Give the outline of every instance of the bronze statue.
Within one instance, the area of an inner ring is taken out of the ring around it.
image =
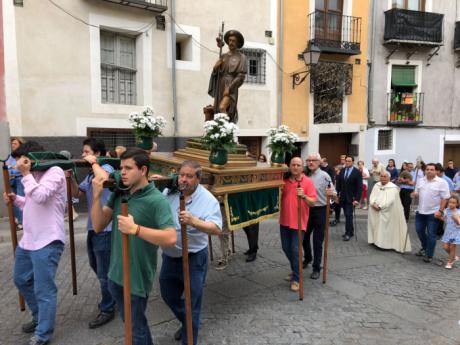
[[[247,71],[247,60],[245,55],[238,50],[244,46],[244,37],[238,30],[228,30],[224,36],[224,42],[228,45],[229,51],[221,56],[214,66],[210,81],[208,93],[214,100],[214,113],[226,113],[230,118],[230,122],[237,123],[238,119],[237,103],[238,101],[238,89],[244,82]],[[216,40],[220,49],[224,44],[220,36]]]

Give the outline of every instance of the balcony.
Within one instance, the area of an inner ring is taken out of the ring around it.
[[[309,44],[319,47],[323,53],[341,54],[350,55],[357,55],[361,53],[360,48],[361,22],[361,18],[357,17],[347,16],[318,10],[308,15],[310,35],[309,40]]]
[[[168,8],[168,1],[166,0],[103,0],[101,1],[106,1],[118,4],[146,10],[157,13],[158,14],[165,12]]]
[[[456,51],[460,51],[460,21],[457,21],[455,25],[454,45],[454,50]]]
[[[423,123],[423,113],[424,93],[402,92],[392,92],[387,94],[388,114],[388,125],[399,126],[414,126]]]
[[[435,13],[408,10],[394,8],[385,12],[385,21],[384,44],[395,43],[411,45],[430,46],[434,47],[443,45],[443,19],[444,15]]]

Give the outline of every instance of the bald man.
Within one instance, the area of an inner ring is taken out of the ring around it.
[[[304,169],[303,160],[297,156],[291,159],[289,167],[290,172],[290,176],[284,180],[284,186],[282,194],[280,220],[280,233],[282,249],[290,263],[291,272],[288,277],[291,284],[291,290],[295,292],[299,290],[299,260],[298,235],[297,230],[299,229],[297,216],[298,214],[299,197],[300,197],[301,217],[302,240],[307,227],[310,206],[313,206],[317,199],[316,189],[311,179],[304,175]]]

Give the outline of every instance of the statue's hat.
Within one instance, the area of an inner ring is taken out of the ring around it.
[[[244,38],[242,34],[239,31],[235,30],[230,30],[225,33],[224,38],[225,43],[229,44],[228,43],[228,40],[230,36],[233,36],[237,38],[238,42],[238,49],[242,48],[244,44]]]

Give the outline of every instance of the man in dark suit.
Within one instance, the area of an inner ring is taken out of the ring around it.
[[[353,156],[346,156],[345,161],[345,167],[341,170],[339,178],[337,180],[337,184],[336,188],[340,201],[341,206],[344,210],[345,218],[346,218],[345,233],[343,236],[343,241],[348,241],[354,236],[353,217],[353,208],[358,206],[362,191],[362,176],[359,170],[353,166],[354,160]]]

